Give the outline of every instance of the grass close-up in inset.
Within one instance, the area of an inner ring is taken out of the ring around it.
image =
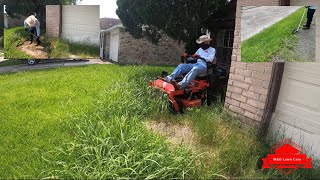
[[[273,57],[287,61],[304,61],[299,53],[296,49],[299,40],[297,35],[293,34],[292,31],[297,28],[304,10],[304,7],[299,9],[295,12],[273,25],[265,29],[259,33],[241,43],[241,61],[246,62],[266,62],[273,61]]]

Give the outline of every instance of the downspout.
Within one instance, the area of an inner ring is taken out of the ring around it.
[[[279,0],[279,5],[282,6],[290,6],[290,0]]]
[[[59,5],[59,33],[58,37],[60,38],[60,37],[62,33],[62,18],[63,20],[62,15],[63,15],[62,12],[62,5]]]

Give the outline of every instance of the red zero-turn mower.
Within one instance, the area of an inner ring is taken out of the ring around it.
[[[218,98],[216,97],[220,96],[220,102],[224,101],[224,91],[227,84],[227,74],[225,69],[219,68],[214,64],[207,62],[207,74],[199,76],[189,84],[187,88],[180,90],[175,90],[173,84],[164,80],[168,73],[164,71],[162,73],[162,78],[160,77],[154,81],[149,82],[149,86],[153,88],[161,91],[168,95],[168,108],[171,112],[175,113],[179,112],[183,114],[184,108],[193,107],[199,107],[205,104],[210,105],[213,103],[217,102]],[[181,60],[182,63],[195,63],[198,61],[190,56],[186,58],[182,55]],[[184,76],[180,77],[175,79],[177,83],[182,80]]]

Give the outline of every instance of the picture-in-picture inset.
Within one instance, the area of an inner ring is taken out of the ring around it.
[[[316,25],[315,27],[316,21],[315,14],[317,7],[315,6],[242,6],[241,15],[241,57],[243,62],[265,62],[276,61],[299,62],[315,62]]]
[[[5,58],[10,59],[34,59],[38,60],[53,59],[99,59],[99,44],[100,22],[100,9],[99,5],[47,5],[42,10],[30,12],[19,12],[11,10],[9,6],[5,6],[4,17],[5,33],[4,42]]]

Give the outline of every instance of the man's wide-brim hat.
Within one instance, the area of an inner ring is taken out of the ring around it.
[[[209,35],[203,35],[199,37],[196,41],[198,44],[203,44],[201,43],[207,42],[212,40]]]
[[[34,15],[29,16],[26,20],[26,22],[30,27],[34,27],[36,24],[36,19]]]

